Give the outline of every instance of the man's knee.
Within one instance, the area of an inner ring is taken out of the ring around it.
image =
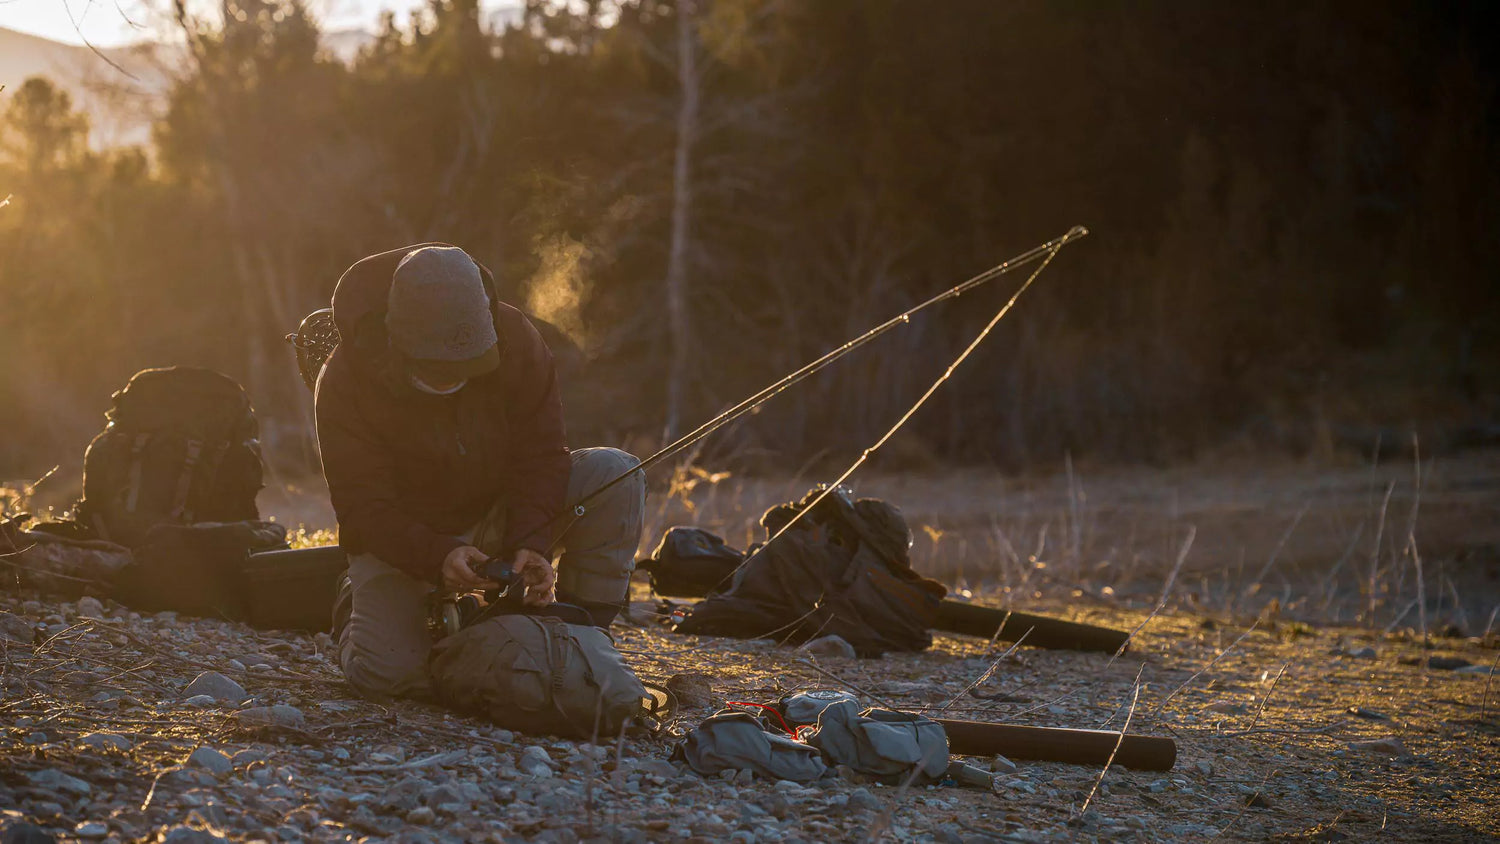
[[[637,457],[620,449],[605,447],[594,447],[574,450],[573,455],[572,475],[570,486],[575,487],[580,495],[588,494],[639,466],[641,462]],[[617,484],[615,489],[644,490],[644,472],[634,472]]]

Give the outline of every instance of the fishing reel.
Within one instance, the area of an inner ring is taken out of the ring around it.
[[[498,585],[482,591],[459,594],[436,591],[429,596],[428,628],[435,641],[454,634],[478,620],[492,608],[504,604],[515,605],[513,611],[520,608],[525,589],[520,575],[512,569],[511,565],[499,558],[491,557],[474,567],[477,575]]]
[[[474,567],[475,573],[497,585],[484,591],[460,594],[433,592],[429,599],[428,628],[435,642],[449,636],[469,626],[494,616],[515,614],[554,618],[570,624],[591,625],[595,622],[586,609],[571,603],[555,602],[542,606],[528,606],[523,600],[526,590],[523,577],[506,560],[491,557]]]

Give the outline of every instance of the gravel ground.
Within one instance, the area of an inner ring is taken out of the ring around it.
[[[657,733],[605,746],[522,736],[418,702],[364,702],[341,680],[327,635],[269,633],[219,621],[136,614],[123,607],[4,593],[0,618],[0,823],[32,822],[62,840],[704,841],[914,840],[918,841],[1491,840],[1500,834],[1500,685],[1489,680],[1500,642],[1452,637],[1424,650],[1407,634],[1381,635],[1265,619],[1227,620],[1114,608],[1029,607],[1129,629],[1147,622],[1125,656],[1017,649],[1009,655],[981,640],[940,637],[930,652],[865,661],[815,656],[775,644],[672,636],[648,621],[616,624],[613,633],[643,677],[661,682],[680,674],[706,674],[712,689],[706,702],[691,700]],[[771,701],[789,689],[840,686],[857,690],[867,701],[1023,724],[1119,729],[1177,738],[1178,764],[1170,773],[1113,770],[999,759],[966,760],[995,772],[992,788],[928,787],[901,789],[834,779],[809,787],[737,776],[704,779],[667,761],[677,737],[726,700]],[[999,669],[967,695],[962,692],[999,660]],[[1426,654],[1456,659],[1417,665]]]

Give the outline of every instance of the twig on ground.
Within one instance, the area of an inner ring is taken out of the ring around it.
[[[1266,694],[1262,700],[1249,727],[1244,731],[1236,731],[1230,734],[1242,734],[1251,730],[1254,730],[1270,699],[1274,692],[1277,685],[1290,664],[1290,662],[1285,662],[1281,667]]]
[[[899,710],[900,707],[854,684],[806,659],[800,659],[798,663],[836,682],[850,690],[862,695],[888,709]]]
[[[1497,652],[1495,659],[1492,663],[1489,675],[1486,680],[1481,706],[1480,721],[1487,720],[1487,706],[1489,698],[1490,690],[1496,671],[1500,669],[1500,652]]]
[[[1170,571],[1164,585],[1157,604],[1144,620],[1131,631],[1111,659],[1111,664],[1114,658],[1123,654],[1129,645],[1134,639],[1160,612],[1166,605],[1170,592],[1190,550],[1196,536],[1196,526],[1190,525],[1183,544],[1180,549],[1173,567]]]
[[[1024,641],[1034,629],[1034,627],[1029,629],[993,661],[990,666],[939,709],[940,713],[948,710],[959,700],[991,676],[998,668],[1002,661],[1009,657]],[[1005,618],[1009,619],[1009,613]]]
[[[1219,653],[1206,665],[1192,675],[1164,698],[1151,715],[1153,722],[1157,720],[1165,706],[1179,693],[1190,684],[1215,666],[1218,662],[1238,645],[1258,627],[1260,619],[1257,619],[1249,628]]]
[[[1210,842],[1219,840],[1239,819],[1250,806],[1256,796],[1260,795],[1268,782],[1280,772],[1273,769],[1261,781],[1253,794],[1243,800],[1239,811],[1215,835]]]
[[[1144,664],[1135,680],[1130,707],[1116,743],[1082,805],[1076,815],[1080,817],[1087,812],[1089,805],[1102,784],[1115,757],[1125,738],[1138,703],[1140,691],[1140,677],[1144,670]]]
[[[1266,734],[1277,735],[1319,735],[1331,732],[1350,723],[1347,719],[1342,719],[1322,727],[1297,729],[1261,728],[1222,732],[1216,735],[1228,737],[1242,737],[1250,735]]]
[[[466,757],[468,753],[467,748],[436,754],[397,764],[377,765],[359,765],[351,766],[348,770],[358,773],[374,773],[398,771],[407,771],[430,767],[442,766],[457,761]]]

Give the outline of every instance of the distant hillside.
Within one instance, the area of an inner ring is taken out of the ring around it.
[[[171,45],[148,41],[132,46],[102,49],[97,53],[87,47],[67,44],[0,27],[0,85],[12,91],[30,76],[45,75],[69,91],[75,103],[89,114],[92,126],[90,141],[95,148],[148,143],[151,124],[161,109],[172,78],[182,58]],[[358,28],[325,33],[323,40],[326,51],[348,63],[372,37],[369,33]],[[0,104],[7,94],[0,92]]]
[[[136,144],[149,140],[151,122],[171,79],[171,51],[154,43],[100,50],[102,57],[87,47],[69,45],[0,27],[0,84],[11,90],[33,75],[45,75],[69,91],[76,105],[87,111],[92,121],[91,142],[96,147]]]

